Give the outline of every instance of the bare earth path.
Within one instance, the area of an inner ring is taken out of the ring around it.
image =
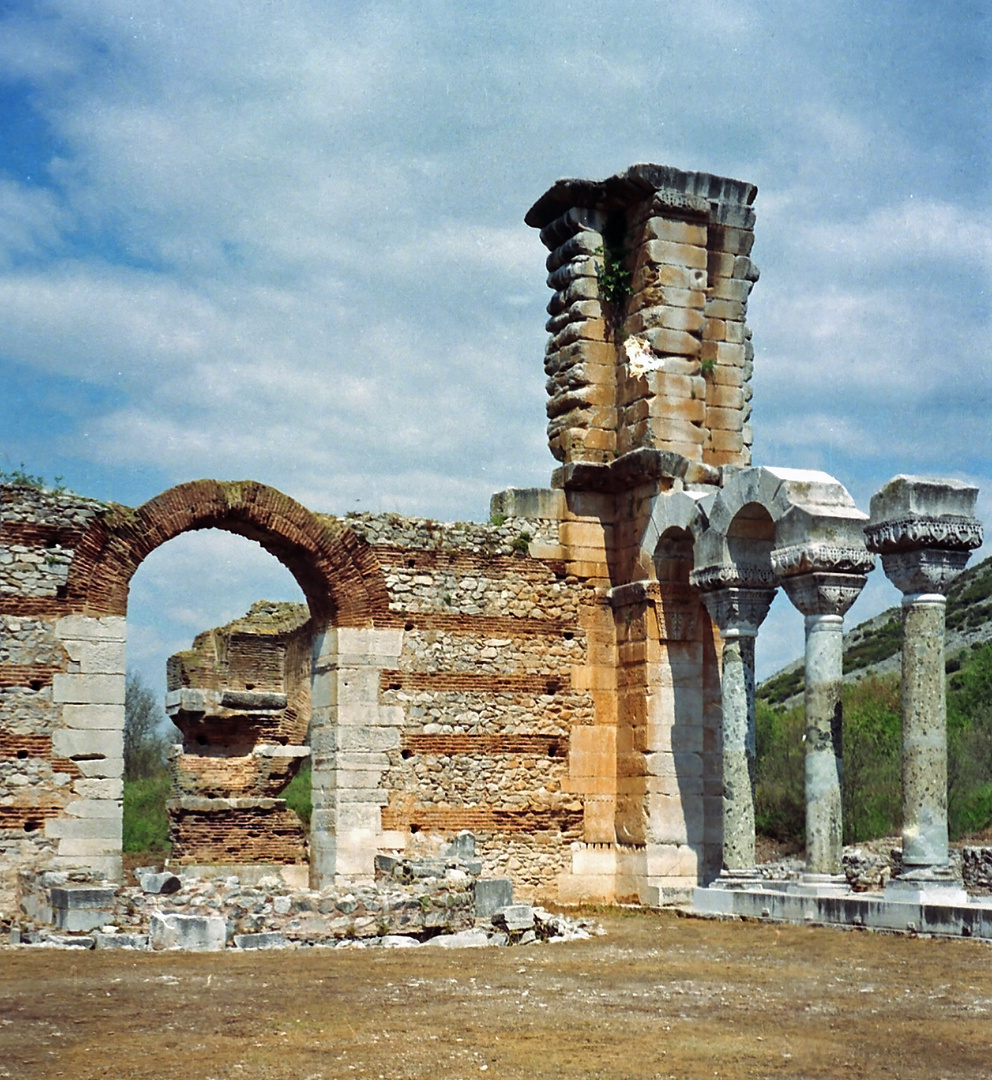
[[[0,950],[0,1077],[143,1078],[197,1080],[331,1080],[335,1078],[633,1078],[895,1077],[924,1079],[992,1077],[992,947],[973,942],[921,940],[812,928],[705,922],[664,914],[603,917],[608,935],[586,942],[501,949],[314,950],[264,953],[154,954]]]

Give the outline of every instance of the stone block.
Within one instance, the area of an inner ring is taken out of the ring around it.
[[[489,936],[481,927],[463,930],[452,934],[439,934],[423,943],[424,947],[430,947],[450,949],[484,947],[490,945]]]
[[[730,321],[743,321],[746,310],[746,303],[739,300],[728,300],[712,298],[706,300],[705,307],[706,318],[718,318]]]
[[[53,678],[53,701],[57,703],[72,704],[95,704],[124,705],[125,677],[121,674],[76,674],[56,674]]]
[[[611,904],[616,900],[615,878],[614,874],[604,875],[579,875],[567,873],[558,876],[558,903],[565,905],[573,905],[593,903]]]
[[[701,339],[694,334],[684,331],[659,327],[646,330],[639,336],[648,342],[654,350],[660,353],[691,357],[695,357],[700,354],[701,346]]]
[[[732,367],[743,367],[746,358],[745,353],[745,346],[741,344],[734,344],[722,341],[705,340],[702,344],[700,357],[704,360],[712,360],[717,364]]]
[[[123,868],[119,845],[116,846],[116,854],[112,847],[109,854],[106,850],[95,854],[91,852],[84,858],[76,856],[71,856],[56,854],[52,860],[53,867],[59,870],[68,870],[84,866],[89,871],[99,873],[103,875],[104,880],[119,881],[123,880]]]
[[[644,225],[644,232],[645,238],[659,240],[705,248],[707,244],[707,229],[705,225],[698,224],[656,216],[647,219]]]
[[[512,882],[506,878],[480,878],[475,882],[474,891],[475,913],[478,918],[490,918],[496,911],[513,904],[513,889]]]
[[[122,755],[114,757],[98,757],[89,759],[82,757],[76,759],[75,764],[85,778],[118,780],[123,776],[124,766]]]
[[[106,616],[99,618],[75,614],[58,619],[55,629],[57,636],[64,641],[68,640],[83,641],[98,641],[103,640],[121,642],[126,640],[126,618],[122,616]]]
[[[718,365],[707,375],[707,380],[710,385],[735,387],[740,388],[744,387],[747,381],[743,368],[723,366]]]
[[[122,758],[123,750],[123,732],[119,730],[97,730],[61,729],[54,732],[52,736],[52,747],[54,756],[68,758]]]
[[[72,790],[74,794],[83,799],[102,799],[120,800],[123,795],[123,779],[88,779],[84,778],[75,780],[72,784]]]
[[[710,383],[706,390],[705,399],[708,407],[736,410],[742,410],[744,403],[744,396],[741,387],[714,383]]]
[[[179,891],[182,887],[182,880],[174,874],[167,872],[142,873],[139,877],[139,885],[145,893],[156,895],[171,895]]]
[[[69,728],[82,729],[124,731],[125,710],[123,705],[89,704],[65,704],[62,710],[63,723]]]
[[[126,671],[126,643],[122,640],[85,640],[63,639],[63,645],[70,660],[78,664],[78,671],[83,674],[114,674],[123,675]]]
[[[65,811],[68,815],[80,819],[98,819],[107,818],[117,820],[122,812],[122,805],[120,799],[78,799],[68,803],[65,807]]]
[[[732,302],[742,303],[746,301],[753,285],[751,282],[734,278],[716,278],[709,291],[709,295],[715,300],[724,300]]]
[[[532,929],[534,925],[534,909],[528,905],[518,904],[505,906],[492,915],[492,924],[510,933],[515,933]]]
[[[729,278],[734,276],[735,255],[727,252],[708,251],[707,270],[710,278],[723,277]]]
[[[109,923],[113,915],[115,889],[111,887],[75,886],[55,886],[49,891],[54,925],[61,930],[72,932],[88,931]]]
[[[93,934],[94,948],[98,950],[117,949],[124,949],[140,951],[149,949],[149,938],[147,934],[127,933],[105,933],[99,931]]]
[[[702,853],[696,847],[684,844],[649,843],[646,848],[645,870],[649,878],[684,878],[698,880],[702,865]]]
[[[741,433],[733,431],[713,430],[712,437],[709,445],[715,451],[733,453],[738,453],[744,448],[744,441]]]
[[[978,487],[957,480],[905,475],[898,475],[888,482],[871,497],[870,516],[872,524],[890,520],[920,517],[950,517],[974,518]]]
[[[707,264],[707,252],[705,247],[684,244],[680,244],[662,240],[656,240],[645,243],[642,249],[646,258],[655,263],[705,269]]]
[[[109,843],[115,842],[119,845],[121,841],[121,817],[119,810],[116,814],[108,817],[84,818],[50,818],[45,821],[44,831],[47,837],[56,839],[97,840]]]
[[[222,916],[205,916],[155,912],[150,915],[149,934],[151,949],[156,950],[220,951],[226,947],[227,922]]]
[[[290,947],[290,943],[281,932],[270,931],[266,932],[235,934],[233,940],[235,948],[242,950],[284,949]]]
[[[639,294],[649,291],[647,296],[640,297],[644,302],[633,306],[632,310],[636,311],[646,307],[681,307],[702,308],[707,279],[706,270],[679,265],[660,265],[649,260],[645,251],[638,251],[634,259],[634,268],[631,280],[632,299],[637,299]],[[659,288],[699,294],[699,303],[669,305],[669,301],[654,293]]]
[[[507,518],[518,517],[543,520],[560,520],[565,517],[567,510],[564,491],[554,489],[532,488],[526,489],[510,488],[493,494],[490,503],[491,515],[501,515]],[[604,367],[604,371],[612,369]]]
[[[705,420],[707,427],[715,431],[741,432],[744,425],[743,412],[739,409],[731,409],[705,405]]]

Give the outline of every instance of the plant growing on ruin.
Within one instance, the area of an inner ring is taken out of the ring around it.
[[[632,275],[625,262],[628,251],[622,247],[614,249],[601,246],[596,249],[596,254],[601,256],[602,262],[597,271],[600,299],[616,308],[621,308],[629,295]]]
[[[714,359],[709,358],[701,361],[700,368],[701,373],[704,377],[710,374],[715,370],[716,362]]]
[[[61,476],[56,476],[52,485],[48,484],[42,475],[32,474],[26,471],[25,463],[21,462],[18,468],[10,470],[0,470],[0,485],[8,485],[28,488],[40,491],[50,491],[57,494],[65,491],[65,487]]]
[[[532,539],[530,532],[526,531],[521,531],[510,543],[511,550],[516,554],[520,555],[524,555],[528,554],[530,543]]]
[[[493,512],[490,517],[490,524],[496,527],[501,527],[507,521],[506,515],[498,512]]]

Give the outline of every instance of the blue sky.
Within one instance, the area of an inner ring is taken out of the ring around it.
[[[24,464],[85,494],[136,505],[174,483],[203,476],[260,479],[325,512],[384,510],[447,519],[485,519],[492,490],[546,484],[553,464],[544,440],[544,249],[521,220],[528,206],[559,176],[603,177],[641,160],[741,177],[758,184],[756,260],[763,272],[749,305],[755,345],[755,462],[831,471],[866,509],[871,493],[896,472],[933,472],[978,482],[984,519],[992,520],[990,289],[992,266],[992,8],[986,2],[655,2],[279,2],[6,0],[0,19],[0,469]],[[178,539],[150,556],[133,580],[130,659],[158,684],[166,656],[204,628],[237,616],[255,596],[298,597],[290,576],[249,542],[212,532]],[[757,646],[764,673],[801,652],[802,620],[779,598]],[[878,571],[850,617],[855,622],[898,600]]]

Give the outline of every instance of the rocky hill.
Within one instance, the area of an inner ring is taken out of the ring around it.
[[[975,645],[992,640],[992,556],[961,573],[949,591],[947,607],[946,669],[949,674],[959,670],[961,653]],[[893,607],[853,628],[844,638],[844,681],[855,681],[869,674],[896,674],[900,671],[902,635],[900,607]],[[757,698],[771,705],[788,707],[800,703],[803,690],[803,661],[801,657],[758,686]]]

